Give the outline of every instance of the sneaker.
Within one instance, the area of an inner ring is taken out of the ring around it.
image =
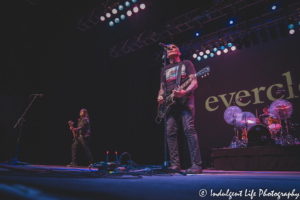
[[[77,165],[77,163],[75,163],[71,162],[68,166],[67,164],[67,167],[76,167]]]
[[[202,169],[201,165],[197,165],[193,164],[191,167],[186,170],[186,173],[189,174],[201,174],[202,173]]]

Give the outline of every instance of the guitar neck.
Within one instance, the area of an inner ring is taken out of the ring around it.
[[[183,89],[195,79],[196,75],[194,75],[190,78],[183,84],[177,89],[177,91],[181,91]],[[172,94],[171,94],[166,98],[169,100],[173,98],[174,96],[173,92]]]

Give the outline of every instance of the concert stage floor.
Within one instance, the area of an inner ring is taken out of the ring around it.
[[[185,176],[177,174],[172,175],[157,175],[136,177],[128,176],[116,178],[111,177],[103,178],[93,176],[89,178],[85,175],[79,175],[82,173],[91,173],[87,167],[69,168],[62,166],[45,166],[40,165],[22,166],[16,166],[0,165],[0,193],[1,199],[74,199],[78,200],[87,199],[135,199],[139,200],[144,199],[203,199],[198,195],[201,189],[200,195],[205,195],[205,189],[207,192],[206,197],[221,199],[230,199],[229,193],[226,194],[227,190],[234,192],[236,196],[231,199],[251,199],[251,193],[254,199],[260,197],[267,197],[263,193],[271,195],[274,189],[273,196],[268,199],[277,199],[274,193],[283,192],[289,192],[299,196],[300,190],[300,172],[287,172],[239,171],[230,171],[204,170],[203,174],[199,175],[189,175]],[[216,195],[221,194],[220,191],[224,193],[222,197],[211,197],[212,192]],[[71,176],[64,176],[64,172],[74,173],[73,179]],[[280,193],[282,199],[287,199],[284,194]],[[290,199],[296,199],[296,196],[290,196]],[[97,169],[94,168],[91,170],[96,173]]]

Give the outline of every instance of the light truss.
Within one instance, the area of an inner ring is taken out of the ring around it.
[[[175,35],[191,29],[197,26],[207,23],[225,16],[231,13],[235,12],[264,1],[265,0],[238,0],[233,3],[226,3],[227,1],[221,5],[203,13],[200,7],[190,12],[180,16],[172,20],[168,21],[162,31],[156,31],[144,32],[136,36],[130,38],[115,45],[110,48],[110,56],[116,58],[126,54],[154,43],[164,39],[167,37]]]

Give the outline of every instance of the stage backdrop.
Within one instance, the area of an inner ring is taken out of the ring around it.
[[[195,67],[197,72],[205,66],[210,66],[211,70],[209,77],[202,79],[198,77],[198,88],[195,92],[195,104],[196,108],[195,125],[198,135],[201,148],[213,148],[228,147],[234,135],[233,126],[226,123],[223,116],[225,111],[237,98],[241,97],[243,101],[236,103],[243,111],[252,112],[255,116],[255,110],[258,109],[258,115],[262,114],[262,105],[271,105],[272,102],[278,99],[285,99],[294,104],[293,94],[297,97],[296,101],[299,109],[300,105],[299,97],[300,95],[300,67],[299,69],[300,58],[298,49],[300,42],[299,35],[297,34],[263,43],[231,52],[203,60],[194,62]],[[286,91],[280,94],[276,94],[278,87],[284,87]],[[292,122],[296,122],[296,111],[294,106]],[[290,84],[295,83],[294,88],[294,93]]]

